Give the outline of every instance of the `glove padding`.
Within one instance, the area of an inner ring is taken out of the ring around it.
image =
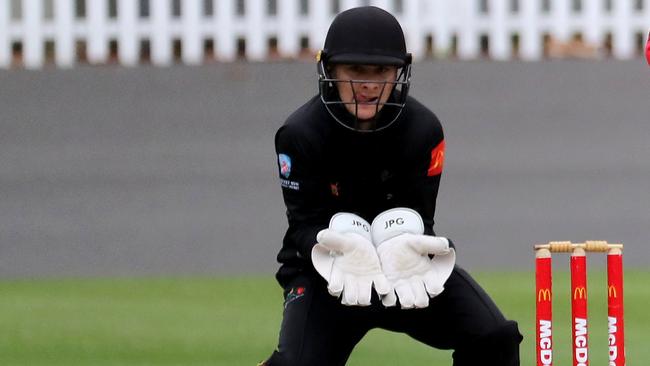
[[[395,306],[398,297],[403,309],[412,308],[424,308],[428,306],[430,297],[435,297],[444,291],[444,284],[450,276],[455,264],[455,251],[450,246],[448,238],[423,235],[424,227],[422,219],[416,211],[406,208],[394,208],[378,215],[373,221],[371,228],[372,239],[376,246],[384,273],[394,289],[381,299],[385,306]]]
[[[341,303],[345,305],[355,305],[366,306],[370,305],[373,283],[376,291],[380,296],[388,294],[391,290],[389,283],[382,271],[380,262],[375,248],[371,241],[370,226],[367,221],[356,215],[349,213],[337,213],[330,220],[329,228],[320,231],[317,235],[317,242],[311,252],[312,261],[316,270],[328,283],[328,292],[335,297],[341,296]]]

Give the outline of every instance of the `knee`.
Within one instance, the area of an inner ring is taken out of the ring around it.
[[[519,331],[517,322],[513,321],[507,321],[482,336],[482,343],[485,343],[489,345],[502,345],[500,346],[510,345],[518,348],[519,344],[523,339],[523,337]]]
[[[517,366],[520,364],[519,355],[519,345],[522,341],[523,337],[519,331],[517,323],[513,321],[506,321],[478,337],[470,341],[468,345],[462,349],[457,349],[454,353],[454,366],[483,364],[484,365]]]

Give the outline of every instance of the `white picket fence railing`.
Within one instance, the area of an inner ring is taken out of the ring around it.
[[[344,0],[0,0],[0,68],[19,66],[38,68],[48,64],[67,67],[86,62],[93,64],[113,62],[128,66],[149,62],[155,65],[168,65],[174,63],[198,64],[211,60],[228,62],[241,58],[256,61],[280,58],[295,58],[313,54],[323,43],[328,26],[337,12],[359,5],[376,5],[394,13],[404,27],[409,48],[417,59],[428,57],[455,57],[461,59],[484,57],[500,60],[515,58],[535,60],[551,55],[570,55],[578,49],[577,56],[607,54],[620,59],[633,58],[640,54],[650,27],[650,0]]]

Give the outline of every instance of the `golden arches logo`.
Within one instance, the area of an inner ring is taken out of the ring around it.
[[[552,295],[550,289],[540,289],[538,292],[537,300],[538,302],[547,301],[551,301],[552,297]]]
[[[617,289],[614,285],[610,285],[609,287],[608,285],[608,297],[613,298],[617,298]]]
[[[582,299],[586,298],[586,288],[584,287],[577,287],[574,289],[573,298],[574,300],[580,298],[578,299]]]

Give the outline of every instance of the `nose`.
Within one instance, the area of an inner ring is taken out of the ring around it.
[[[375,90],[379,90],[382,86],[382,82],[378,80],[377,81],[369,79],[365,79],[368,81],[363,82],[361,85],[362,89],[366,90],[370,90],[374,91]]]

